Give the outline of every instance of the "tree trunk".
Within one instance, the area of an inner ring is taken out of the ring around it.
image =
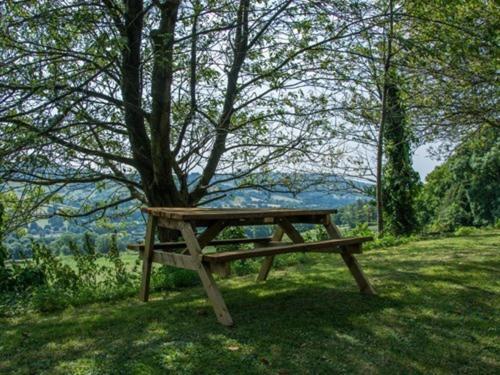
[[[385,117],[385,104],[383,104],[382,113],[382,117],[379,129],[377,151],[376,176],[376,197],[377,219],[377,229],[380,237],[383,235],[384,226],[383,215],[383,201],[382,186],[383,150],[383,137]],[[385,102],[385,91],[383,101]]]
[[[383,175],[382,171],[383,165],[383,146],[384,131],[387,113],[387,95],[390,77],[389,74],[391,69],[393,29],[394,23],[394,14],[393,1],[389,0],[388,17],[389,15],[389,30],[387,36],[387,48],[385,52],[383,82],[381,116],[378,137],[377,157],[376,186],[377,219],[377,225],[379,236],[383,236],[384,227],[383,212],[383,202],[382,181]]]

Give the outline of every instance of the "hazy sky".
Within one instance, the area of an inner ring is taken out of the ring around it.
[[[442,161],[438,161],[431,159],[427,151],[430,146],[429,145],[425,145],[416,149],[415,153],[413,157],[413,167],[420,175],[421,180],[424,181],[427,174],[431,172],[436,166],[442,163]]]

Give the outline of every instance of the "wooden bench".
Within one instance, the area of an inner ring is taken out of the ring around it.
[[[204,254],[202,259],[207,262],[222,263],[243,259],[268,256],[272,256],[282,254],[298,252],[333,252],[340,253],[344,252],[355,253],[361,253],[361,244],[374,239],[371,237],[363,237],[361,238],[346,238],[321,241],[308,243],[291,244],[283,245],[280,241],[280,245],[272,246],[271,242],[269,247],[260,248],[249,250],[232,251],[216,253]]]
[[[272,237],[258,237],[256,238],[247,238],[227,239],[213,240],[208,243],[207,246],[220,246],[236,244],[254,243],[261,244],[265,244],[271,242]],[[154,250],[162,250],[166,251],[179,249],[183,249],[187,247],[186,242],[179,241],[181,242],[162,242],[154,244]],[[130,244],[126,247],[130,250],[139,251],[144,251],[145,245],[143,242],[138,244]]]

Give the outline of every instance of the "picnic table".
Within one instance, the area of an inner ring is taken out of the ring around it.
[[[129,249],[138,250],[143,261],[140,297],[141,301],[148,301],[152,262],[196,271],[199,276],[219,322],[227,326],[233,325],[233,321],[219,289],[214,279],[213,273],[228,276],[230,262],[235,260],[259,257],[264,257],[257,280],[266,281],[276,255],[295,252],[323,252],[340,254],[362,293],[375,294],[373,287],[363,272],[354,255],[362,252],[362,244],[373,239],[369,237],[342,238],[338,228],[331,222],[331,216],[337,210],[329,209],[314,210],[300,209],[254,208],[250,209],[228,208],[176,208],[153,207],[141,209],[148,215],[145,243],[128,245]],[[269,237],[228,239],[219,240],[214,238],[224,229],[231,226],[252,226],[255,225],[274,225],[274,234]],[[324,226],[328,234],[327,240],[306,243],[293,224],[318,224]],[[158,227],[179,231],[185,241],[173,242],[155,243],[155,233]],[[253,249],[207,253],[202,250],[208,246],[234,245],[235,244],[253,244]],[[283,241],[285,233],[292,242]],[[205,229],[198,234],[199,227]]]

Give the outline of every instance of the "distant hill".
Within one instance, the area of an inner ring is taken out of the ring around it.
[[[241,180],[226,182],[228,175],[219,175],[215,178],[221,182],[209,197],[222,197],[207,204],[206,207],[275,207],[298,208],[305,207],[313,209],[328,208],[339,208],[353,203],[359,200],[368,200],[366,196],[356,191],[367,186],[357,182],[355,188],[333,176],[325,177],[304,174],[300,176],[303,189],[299,192],[293,192],[279,181],[285,180],[286,176],[275,174],[271,176],[275,184],[270,191],[254,188],[247,188],[240,190],[232,190],[238,186],[247,183]],[[66,220],[59,216],[55,216],[33,222],[26,228],[30,236],[37,238],[45,238],[49,243],[63,235],[73,234],[80,235],[89,231],[101,236],[107,233],[118,232],[127,233],[127,237],[139,239],[143,234],[145,221],[138,207],[137,201],[122,205],[118,210],[109,210],[106,214],[106,221],[104,225],[98,216]],[[103,205],[120,195],[127,192],[121,187],[113,183],[108,183],[104,186],[89,183],[74,185],[66,187],[59,192],[61,198],[60,202],[46,206],[42,209],[48,214],[63,210],[77,210],[84,205],[89,208]],[[188,178],[192,183],[200,176],[194,173]]]

